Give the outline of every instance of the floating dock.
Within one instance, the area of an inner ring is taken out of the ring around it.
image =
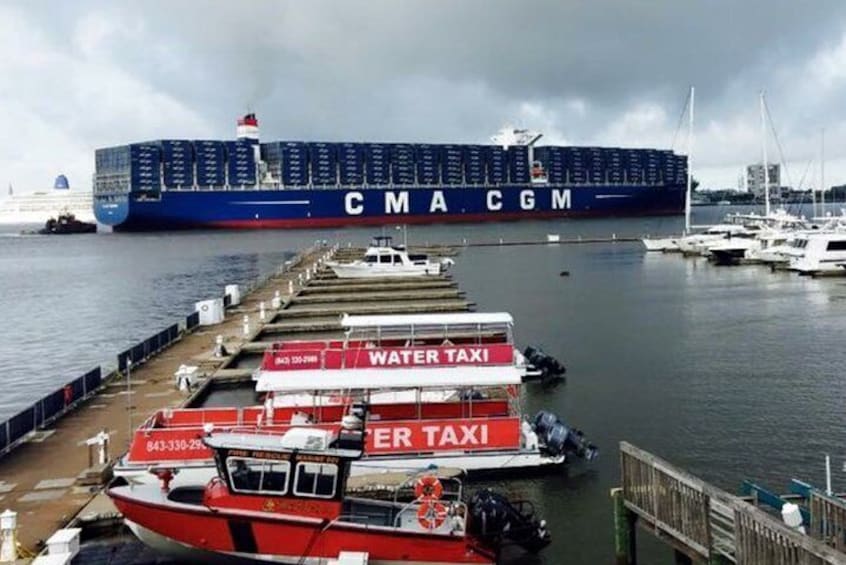
[[[101,489],[110,477],[110,463],[99,464],[91,442],[101,431],[108,435],[109,458],[125,451],[132,431],[157,409],[187,405],[206,394],[216,384],[249,383],[255,364],[267,346],[275,340],[341,336],[340,314],[356,314],[470,311],[474,306],[447,276],[419,279],[338,280],[322,265],[333,253],[342,259],[361,256],[365,249],[318,246],[305,250],[227,309],[222,323],[184,330],[162,350],[149,356],[145,362],[107,375],[98,391],[44,429],[38,430],[0,459],[0,506],[17,511],[18,541],[25,555],[40,553],[53,531],[70,526],[83,526],[84,532],[118,527],[123,521]],[[174,375],[182,364],[200,367],[200,387],[188,394],[177,389]],[[218,356],[214,353],[219,335],[227,354]],[[436,248],[444,256],[457,253],[453,248]]]

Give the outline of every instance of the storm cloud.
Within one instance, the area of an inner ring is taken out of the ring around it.
[[[0,184],[13,184],[20,192],[46,188],[58,172],[66,172],[75,186],[90,186],[95,147],[155,138],[232,138],[235,118],[247,109],[258,112],[264,139],[483,142],[506,122],[542,130],[547,143],[671,147],[685,152],[685,131],[675,135],[689,85],[696,85],[696,138],[693,155],[695,175],[708,187],[734,186],[744,166],[761,158],[757,91],[764,88],[794,186],[819,151],[820,128],[826,128],[828,185],[846,181],[846,97],[846,4],[840,1],[659,1],[633,0],[522,2],[487,0],[375,1],[243,2],[37,2],[0,6],[0,115],[6,133],[0,138]],[[772,161],[779,158],[778,147],[771,135],[768,148]]]

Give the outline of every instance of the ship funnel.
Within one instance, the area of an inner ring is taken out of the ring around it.
[[[237,120],[236,139],[245,139],[259,141],[259,128],[257,119],[255,113],[249,113]]]

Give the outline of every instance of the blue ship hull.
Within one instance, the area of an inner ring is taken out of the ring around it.
[[[336,227],[354,224],[372,225],[406,223],[472,222],[547,217],[651,215],[682,213],[685,189],[683,185],[656,186],[648,185],[608,185],[574,186],[534,184],[517,186],[477,187],[458,186],[383,188],[339,188],[219,190],[168,190],[152,195],[140,193],[95,196],[94,211],[98,221],[120,231],[137,231],[203,228],[299,228]]]

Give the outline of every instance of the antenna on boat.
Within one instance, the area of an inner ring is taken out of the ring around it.
[[[763,165],[764,183],[765,209],[765,215],[769,217],[770,211],[769,186],[769,178],[767,160],[766,118],[765,97],[765,91],[763,88],[760,93],[761,132],[762,154]]]
[[[825,458],[826,472],[826,494],[832,497],[833,493],[832,488],[831,471],[831,467],[830,456],[826,454]]]
[[[695,89],[691,85],[689,97],[689,116],[687,169],[685,211],[685,235],[690,231],[691,206],[692,190],[692,160],[693,138],[694,112]]]

